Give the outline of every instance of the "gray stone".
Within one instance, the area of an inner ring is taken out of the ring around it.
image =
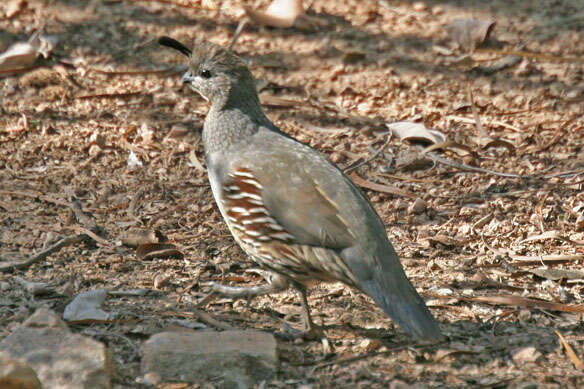
[[[27,363],[22,360],[14,358],[5,353],[0,350],[0,388],[5,389],[41,389],[42,387],[40,382],[35,372]]]
[[[73,301],[66,306],[63,315],[63,319],[67,321],[98,320],[108,320],[112,319],[113,315],[101,309],[101,307],[107,296],[108,291],[104,289],[92,290],[82,293],[75,297]]]
[[[146,381],[156,384],[172,381],[191,382],[189,383],[221,382],[221,387],[230,388],[241,388],[252,387],[273,378],[277,367],[276,342],[272,334],[255,331],[202,331],[198,332],[163,332],[153,336],[142,346],[142,373]]]
[[[543,357],[542,353],[538,351],[534,346],[527,347],[516,349],[511,352],[513,361],[517,364],[532,362],[536,362]]]
[[[110,388],[112,370],[109,352],[105,345],[90,338],[77,334],[72,333],[56,313],[47,309],[41,308],[0,343],[0,349],[12,357],[24,359],[36,372],[44,388],[60,388],[64,389],[83,388]]]

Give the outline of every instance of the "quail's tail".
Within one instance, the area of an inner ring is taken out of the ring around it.
[[[371,297],[382,308],[384,312],[404,330],[419,338],[434,341],[442,340],[443,336],[437,322],[415,289],[407,278],[396,254],[391,245],[388,250],[384,253],[383,258],[372,258],[370,254],[356,247],[344,250],[340,255],[360,283],[361,289]]]

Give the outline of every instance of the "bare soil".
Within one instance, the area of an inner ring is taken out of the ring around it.
[[[461,146],[445,145],[444,159],[521,177],[508,177],[437,163],[407,164],[422,159],[412,146],[393,137],[382,154],[354,171],[361,179],[384,186],[364,190],[383,219],[409,277],[439,321],[449,342],[433,346],[419,345],[401,331],[365,296],[339,284],[315,286],[309,299],[316,321],[326,327],[327,341],[279,341],[281,372],[264,387],[397,387],[401,384],[423,387],[582,387],[584,374],[574,366],[583,354],[584,330],[581,320],[584,278],[579,276],[584,252],[584,192],[584,71],[584,18],[580,1],[432,1],[314,0],[304,24],[286,30],[248,25],[235,46],[264,87],[260,95],[269,117],[286,132],[326,154],[343,168],[368,158],[388,139],[385,123],[403,120],[416,121],[438,130]],[[114,355],[115,387],[140,387],[140,344],[152,334],[197,320],[192,307],[208,294],[210,280],[244,286],[264,282],[232,239],[214,203],[205,172],[200,131],[208,105],[179,83],[185,57],[158,46],[153,39],[166,34],[189,44],[198,36],[227,46],[241,17],[241,4],[264,9],[267,2],[196,0],[123,1],[119,0],[27,1],[15,15],[0,20],[0,50],[27,38],[39,27],[60,39],[51,56],[34,69],[14,75],[0,75],[0,251],[3,261],[29,257],[63,238],[80,233],[88,225],[75,216],[70,205],[75,199],[97,226],[102,240],[69,245],[26,268],[0,272],[0,340],[43,304],[60,312],[81,291],[104,288],[111,290],[157,289],[157,294],[109,297],[104,308],[119,318],[115,322],[71,325],[74,330],[106,343]],[[201,308],[218,321],[233,327],[280,331],[284,320],[300,326],[300,301],[292,291],[246,302],[218,299]],[[487,41],[468,57],[450,50],[451,40],[443,27],[457,18],[490,19],[496,23]],[[184,258],[137,257],[136,250],[117,243],[135,229],[158,232],[183,253]],[[15,277],[54,286],[54,293],[35,296],[25,290]],[[520,56],[519,64],[501,70],[491,67],[508,54]],[[383,192],[390,185],[423,199],[414,210],[415,198]],[[555,331],[561,333],[576,354],[569,358]],[[473,106],[485,132],[494,143],[483,142]],[[221,380],[197,383],[194,387],[221,387]]]

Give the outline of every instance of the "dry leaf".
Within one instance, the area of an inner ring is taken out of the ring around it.
[[[147,243],[139,245],[136,251],[136,255],[137,259],[142,260],[147,260],[155,258],[183,258],[183,253],[178,250],[173,244],[161,243]]]
[[[569,312],[584,312],[584,304],[578,305],[570,305],[526,298],[513,295],[501,295],[497,296],[479,296],[468,299],[472,301],[496,305],[506,305],[530,308],[535,308],[554,311]]]
[[[46,58],[56,43],[56,39],[53,37],[48,37],[40,34],[40,32],[36,32],[31,37],[28,42],[19,42],[13,45],[0,55],[0,72],[8,72],[25,69],[31,66],[39,55],[41,55]]]
[[[304,10],[302,4],[302,0],[274,0],[270,5],[265,12],[257,11],[248,7],[244,7],[245,12],[250,19],[254,22],[272,27],[287,28],[292,27],[295,23],[298,17],[304,13]]]
[[[469,19],[456,19],[452,22],[444,27],[451,38],[459,47],[465,51],[472,51],[483,42],[487,37],[495,23],[489,20]]]
[[[426,128],[423,124],[412,122],[407,122],[395,122],[386,124],[389,130],[401,140],[403,141],[407,140],[413,143],[423,143],[424,145],[428,145],[445,142],[446,136],[439,131]]]
[[[9,19],[15,16],[16,15],[25,8],[26,4],[26,0],[11,0],[13,1],[9,1],[5,8],[4,13],[6,18]]]

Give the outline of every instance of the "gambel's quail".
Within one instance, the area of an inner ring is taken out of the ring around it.
[[[250,297],[284,291],[291,285],[300,292],[306,329],[309,333],[315,329],[311,319],[306,298],[306,288],[311,281],[342,282],[369,295],[401,328],[419,338],[430,340],[443,339],[438,324],[406,276],[396,253],[387,236],[384,224],[368,200],[351,180],[324,155],[280,131],[264,114],[255,87],[253,76],[242,60],[232,52],[209,42],[197,41],[192,51],[173,38],[161,37],[159,43],[177,50],[189,57],[189,69],[182,77],[182,81],[211,103],[204,123],[203,138],[207,168],[212,191],[223,218],[238,244],[257,263],[271,273],[269,284],[253,287],[235,287],[213,284],[213,292],[234,297]]]

